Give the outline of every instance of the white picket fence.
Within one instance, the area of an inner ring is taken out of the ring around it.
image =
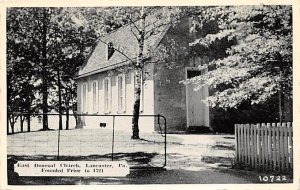
[[[293,132],[292,123],[288,122],[289,123],[285,123],[249,124],[236,124],[235,127],[236,151],[236,158],[237,164],[240,164],[254,168],[262,170],[290,171],[291,171],[293,167]]]

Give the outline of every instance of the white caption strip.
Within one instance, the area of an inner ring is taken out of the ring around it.
[[[18,173],[20,177],[21,176],[92,176],[113,177],[124,177],[129,174],[129,167],[126,161],[121,161],[18,161],[14,166],[14,171]]]

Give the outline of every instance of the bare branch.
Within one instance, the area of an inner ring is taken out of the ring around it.
[[[131,27],[130,29],[132,33],[135,37],[138,42],[139,40],[139,38],[135,33]]]
[[[130,25],[132,24],[135,29],[136,27],[137,31],[141,31],[140,30],[136,24],[134,23],[137,22],[139,20],[141,19],[139,19],[134,21],[130,18],[129,17]]]

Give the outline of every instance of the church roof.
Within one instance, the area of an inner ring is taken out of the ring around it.
[[[120,66],[125,65],[132,63],[128,58],[135,60],[137,56],[139,47],[138,42],[135,36],[132,32],[133,30],[137,35],[137,31],[132,23],[131,25],[128,24],[108,34],[101,37],[97,40],[96,45],[87,60],[82,66],[79,71],[76,78],[80,78],[115,68]],[[144,55],[149,55],[156,48],[163,37],[169,28],[169,24],[162,24],[164,22],[151,16],[147,16],[145,24],[146,28],[146,37],[144,43]],[[107,45],[110,41],[115,49],[116,49],[111,57],[107,61]],[[155,31],[150,36],[148,31]],[[134,24],[139,25],[138,21]]]

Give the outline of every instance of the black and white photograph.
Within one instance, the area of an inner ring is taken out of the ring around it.
[[[297,183],[299,189],[299,179],[295,177],[295,166],[296,158],[293,139],[295,127],[293,121],[294,105],[293,77],[294,26],[294,5],[290,3],[242,5],[140,6],[42,6],[37,3],[33,6],[5,6],[5,36],[5,64],[0,67],[4,69],[5,89],[1,89],[1,93],[5,93],[6,125],[1,126],[5,137],[5,150],[4,155],[6,171],[6,180],[0,182],[8,187],[25,187],[33,185],[130,185],[169,184],[265,184],[265,190],[271,184],[291,185]]]

